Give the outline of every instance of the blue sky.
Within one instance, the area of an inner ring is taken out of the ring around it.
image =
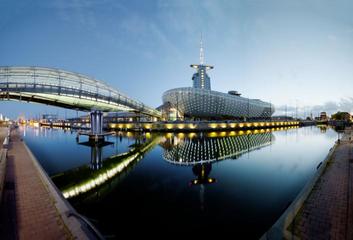
[[[88,75],[101,80],[129,95],[155,108],[160,105],[163,92],[171,88],[192,85],[191,77],[194,71],[188,65],[198,62],[200,32],[203,32],[206,63],[216,66],[209,73],[213,90],[226,92],[231,89],[237,90],[246,97],[257,98],[274,103],[280,115],[286,104],[289,111],[297,104],[300,112],[334,111],[338,109],[353,112],[352,94],[353,52],[353,2],[341,0],[334,1],[318,0],[295,1],[271,0],[238,0],[204,0],[116,1],[118,0],[28,1],[0,0],[0,65],[33,66],[55,67]],[[13,117],[25,112],[29,116],[36,116],[42,113],[58,113],[63,116],[65,111],[60,109],[41,105],[9,102],[1,102],[0,112]],[[66,111],[67,115],[77,115],[72,111]]]

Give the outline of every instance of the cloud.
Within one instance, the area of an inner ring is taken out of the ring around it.
[[[308,105],[304,106],[289,106],[284,105],[276,106],[276,110],[275,115],[284,115],[286,111],[286,107],[287,109],[287,115],[290,116],[295,116],[295,115],[297,111],[298,117],[309,116],[311,113],[313,116],[317,116],[320,112],[326,112],[330,115],[337,112],[337,111],[353,113],[353,98],[351,97],[349,98],[343,98],[338,101],[328,101],[323,104],[319,105],[309,106]]]
[[[102,10],[114,10],[117,14],[120,12],[126,13],[129,11],[121,2],[112,0],[102,0],[98,1],[94,0],[77,0],[69,1],[59,0],[55,0],[55,1],[47,3],[49,8],[51,8],[57,11],[58,15],[62,20],[67,21],[74,24],[78,24],[81,28],[83,26],[89,28],[95,28],[97,24],[98,17],[97,17]]]
[[[184,58],[183,57],[183,55],[179,49],[174,45],[163,31],[155,24],[151,23],[149,26],[149,27],[152,32],[156,37],[158,41],[159,42],[167,49],[169,49],[173,54],[175,56],[180,59]]]
[[[296,107],[294,106],[283,105],[279,106],[276,106],[276,111],[284,112],[287,111],[291,111],[289,112],[295,111]]]

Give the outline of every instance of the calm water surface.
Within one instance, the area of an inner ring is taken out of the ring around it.
[[[216,234],[233,234],[233,236],[245,235],[251,239],[259,238],[279,217],[309,179],[315,172],[317,166],[325,157],[337,138],[337,133],[328,128],[310,127],[275,131],[238,132],[159,134],[150,133],[137,135],[132,133],[120,133],[107,139],[112,143],[106,146],[86,146],[84,137],[80,138],[81,145],[76,142],[76,133],[60,129],[32,128],[21,128],[26,142],[43,167],[52,178],[54,182],[78,212],[90,219],[107,238],[118,238],[127,234],[132,236],[142,234],[155,236],[166,233],[175,235],[180,234],[197,234],[201,237]]]

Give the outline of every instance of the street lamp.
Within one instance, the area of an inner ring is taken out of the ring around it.
[[[249,116],[250,112],[249,114],[250,110],[250,100],[248,96],[247,112],[247,117],[248,119],[246,120],[249,120]]]
[[[270,114],[269,118],[270,116],[270,122],[272,122],[272,104],[271,99],[269,103],[270,105],[270,111],[269,116]]]
[[[340,143],[340,133],[341,132],[337,131],[338,137],[337,142]]]

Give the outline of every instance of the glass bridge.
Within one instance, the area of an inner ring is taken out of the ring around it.
[[[141,102],[133,99],[112,88],[103,82],[84,75],[58,69],[38,67],[0,67],[0,100],[14,100],[41,103],[65,108],[86,111],[90,111],[94,110],[106,112],[125,111],[135,111],[149,116],[160,117],[161,113],[155,109],[147,106]]]

